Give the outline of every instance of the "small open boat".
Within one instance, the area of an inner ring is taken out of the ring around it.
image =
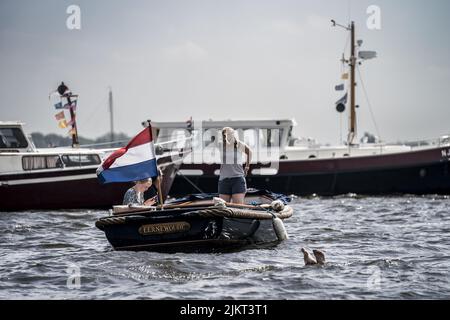
[[[290,201],[288,197],[266,191],[249,190],[245,199],[246,204],[242,205],[227,203],[220,199],[216,198],[217,194],[202,194],[192,195],[179,199],[172,200],[162,208],[145,206],[134,207],[122,206],[115,206],[108,217],[101,218],[96,221],[96,227],[105,232],[107,239],[116,250],[141,250],[165,252],[211,252],[265,245],[275,245],[288,237],[281,219],[291,218],[293,211],[292,207],[286,204]]]

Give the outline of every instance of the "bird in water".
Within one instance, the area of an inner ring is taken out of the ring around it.
[[[317,264],[322,265],[326,264],[325,263],[325,255],[323,251],[319,250],[313,250],[313,253],[316,259],[317,263]]]
[[[322,251],[318,250],[313,250],[313,252],[314,256],[309,253],[305,248],[301,248],[301,252],[303,253],[305,265],[324,265],[325,263],[325,255]]]

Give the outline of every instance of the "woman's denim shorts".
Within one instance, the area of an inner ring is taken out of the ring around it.
[[[218,194],[229,195],[246,193],[247,189],[245,177],[237,177],[233,178],[226,178],[222,180],[219,180],[218,187]]]

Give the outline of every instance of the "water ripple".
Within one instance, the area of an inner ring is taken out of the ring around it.
[[[102,233],[93,226],[97,218],[106,215],[106,211],[85,210],[16,212],[0,213],[0,299],[7,299],[205,299],[445,299],[450,298],[450,227],[449,196],[437,196],[365,197],[352,194],[333,198],[321,197],[295,198],[294,203],[295,215],[285,223],[291,238],[275,248],[250,250],[231,253],[203,254],[172,254],[113,251]],[[300,247],[325,250],[328,262],[323,266],[304,266]],[[81,276],[79,286],[74,289],[70,286],[76,285],[72,276],[77,273]]]

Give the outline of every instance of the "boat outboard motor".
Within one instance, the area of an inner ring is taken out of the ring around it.
[[[280,218],[278,218],[274,212],[273,211],[280,212],[284,209],[284,204],[282,201],[278,200],[271,203],[271,208],[274,210],[272,211],[269,211],[270,212],[272,216],[272,220],[273,228],[279,241],[283,241],[289,239],[289,237],[283,222]]]

